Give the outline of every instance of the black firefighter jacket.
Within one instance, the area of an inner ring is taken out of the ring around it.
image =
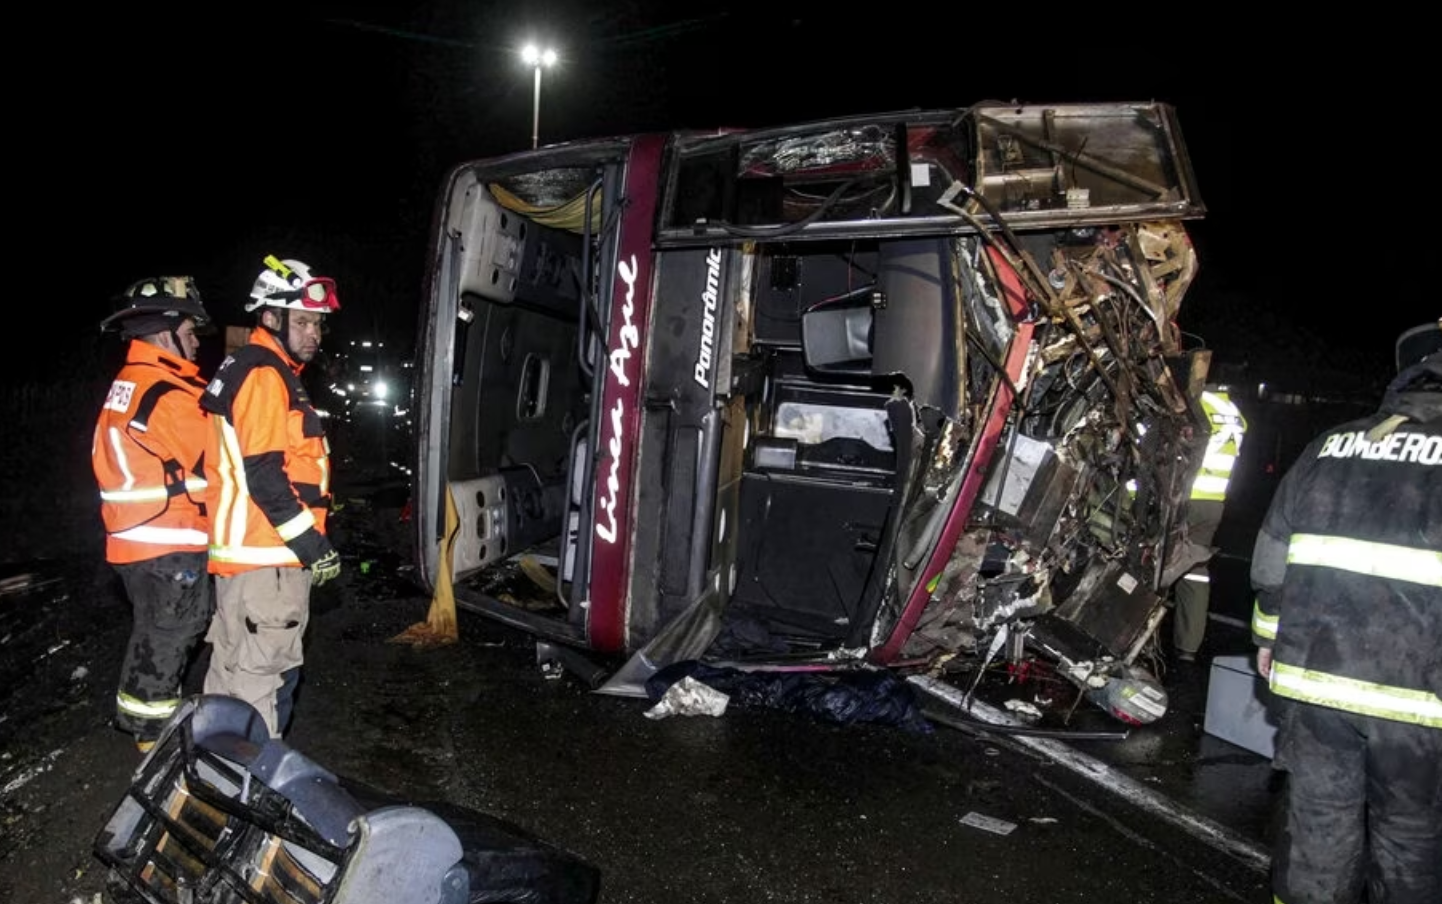
[[[1334,428],[1311,442],[1279,485],[1255,545],[1251,575],[1256,597],[1252,626],[1255,643],[1273,650],[1271,689],[1277,695],[1365,715],[1442,728],[1442,391],[1397,391],[1395,382],[1378,413]],[[1435,382],[1442,377],[1442,361],[1423,365]]]

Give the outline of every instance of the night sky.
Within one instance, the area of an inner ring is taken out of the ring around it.
[[[1317,159],[1357,160],[1330,100],[1312,94],[1328,67],[1254,65],[1288,36],[1195,21],[1166,28],[1140,9],[1104,16],[1092,6],[1060,14],[1011,6],[1005,14],[955,4],[953,14],[894,4],[613,2],[432,3],[188,4],[182,13],[95,10],[80,26],[63,20],[15,32],[38,37],[28,65],[12,78],[13,120],[11,174],[27,253],[10,282],[41,271],[43,303],[70,305],[65,334],[82,348],[94,345],[110,296],[141,275],[194,273],[210,310],[223,322],[245,323],[241,305],[265,253],[299,258],[338,278],[343,309],[333,323],[338,336],[373,334],[408,344],[413,334],[431,217],[447,169],[461,161],[518,150],[530,145],[532,79],[516,51],[531,36],[555,43],[563,61],[543,76],[541,142],[678,127],[755,126],[913,107],[961,107],[986,99],[1044,102],[1157,99],[1176,105],[1209,216],[1190,226],[1202,266],[1179,319],[1190,340],[1260,372],[1322,366],[1355,373],[1388,366],[1394,335],[1442,309],[1401,256],[1377,242],[1379,200],[1335,179],[1349,170]],[[1388,267],[1360,265],[1369,253]]]

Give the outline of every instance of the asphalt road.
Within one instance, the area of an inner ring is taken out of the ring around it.
[[[836,724],[805,715],[731,706],[722,716],[645,717],[649,701],[596,695],[576,677],[540,669],[530,638],[462,612],[460,643],[425,651],[388,641],[424,615],[429,601],[409,583],[397,493],[351,495],[340,518],[347,574],[315,599],[306,670],[289,743],[329,770],[407,800],[443,800],[511,821],[600,868],[603,904],[947,902],[1268,902],[1264,864],[1194,830],[1201,821],[1265,851],[1267,817],[1276,794],[1265,760],[1201,733],[1202,678],[1173,676],[1174,708],[1161,722],[1116,741],[1071,745],[1084,767],[980,726],[912,732],[884,724]],[[0,700],[0,902],[97,902],[105,887],[105,869],[91,854],[95,837],[139,762],[131,742],[108,725],[128,609],[103,562],[10,566],[0,587]],[[1078,711],[1072,725],[1116,730],[1102,714]],[[1090,757],[1116,771],[1110,780],[1085,773]],[[1117,782],[1144,790],[1147,800],[1119,792]],[[196,691],[203,661],[191,672]]]

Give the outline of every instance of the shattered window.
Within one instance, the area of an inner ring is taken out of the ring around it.
[[[715,230],[743,238],[777,237],[802,231],[831,232],[847,224],[862,232],[880,222],[940,218],[965,231],[989,230],[997,217],[1014,227],[1063,226],[1200,215],[1203,211],[1179,144],[1170,107],[1158,104],[987,105],[917,114],[909,120],[850,120],[751,136],[727,135],[682,139],[673,158],[661,229],[696,234]]]
[[[882,409],[871,409],[788,402],[782,402],[777,409],[774,436],[794,439],[803,444],[818,445],[836,438],[858,439],[877,449],[892,452],[893,446],[886,412]]]
[[[791,176],[801,179],[812,178],[847,177],[863,173],[894,169],[895,163],[895,135],[877,124],[764,141],[743,150],[740,163],[742,177]]]
[[[814,221],[870,219],[898,215],[902,184],[898,171],[896,128],[888,125],[867,124],[775,138],[744,144],[726,142],[685,155],[679,166],[671,225],[680,226],[719,222],[742,226],[801,224]]]

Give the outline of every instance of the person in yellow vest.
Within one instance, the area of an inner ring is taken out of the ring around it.
[[[1223,515],[1226,496],[1248,424],[1225,390],[1207,389],[1201,395],[1200,404],[1209,422],[1211,432],[1202,465],[1194,481],[1186,513],[1189,539],[1200,546],[1210,547]],[[1205,636],[1210,600],[1210,570],[1207,562],[1203,562],[1184,575],[1174,588],[1173,648],[1180,661],[1194,661]]]

